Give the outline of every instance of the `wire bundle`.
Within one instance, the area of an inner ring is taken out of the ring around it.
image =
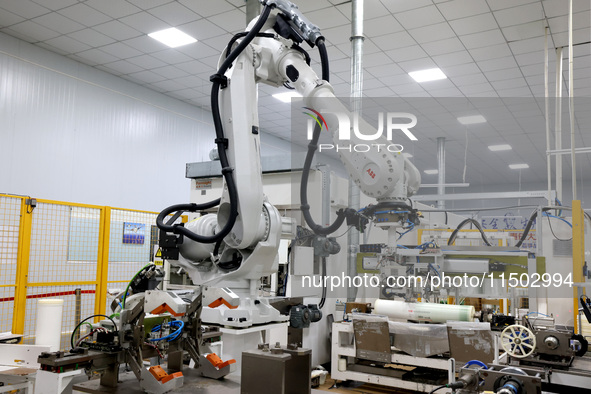
[[[75,346],[77,347],[86,339],[93,336],[95,333],[100,331],[104,332],[108,332],[108,330],[103,327],[98,327],[93,329],[89,332],[89,333],[82,337],[76,342]]]
[[[148,340],[151,342],[161,341],[165,340],[169,342],[173,341],[179,338],[182,332],[184,326],[184,322],[180,320],[174,320],[169,323],[170,328],[176,328],[175,331],[163,337],[157,338],[152,338]],[[157,325],[152,328],[151,332],[153,333],[157,332],[162,331],[162,325]]]
[[[104,317],[111,321],[113,325],[114,329],[114,331],[118,331],[117,326],[114,320],[110,317],[106,315],[102,314],[95,314],[88,317],[83,320],[76,326],[72,332],[70,339],[70,343],[72,348],[75,348],[74,341],[75,334],[82,324],[86,323],[89,319],[96,317]],[[79,340],[78,343],[80,342]]]

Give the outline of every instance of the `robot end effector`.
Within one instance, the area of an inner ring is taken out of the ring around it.
[[[416,118],[413,114],[399,113],[389,113],[386,122],[381,121],[377,130],[354,111],[350,111],[336,96],[328,80],[328,59],[323,59],[321,79],[310,66],[309,61],[297,45],[305,39],[311,47],[317,45],[322,58],[325,51],[324,40],[319,29],[305,18],[293,3],[283,0],[261,2],[277,9],[279,13],[270,17],[263,29],[284,39],[294,41],[296,45],[288,47],[289,43],[268,36],[256,38],[254,44],[267,54],[266,60],[261,60],[256,70],[257,81],[274,86],[279,86],[289,83],[302,95],[306,107],[315,111],[322,116],[323,123],[332,134],[334,146],[341,146],[346,143],[345,149],[337,149],[341,160],[355,183],[359,186],[363,193],[382,202],[404,202],[420,188],[420,171],[402,154],[400,149],[391,150],[392,144],[393,119],[398,118],[410,118],[411,124],[398,125],[411,140],[416,140],[415,136],[407,130],[416,124]],[[387,130],[384,137],[384,126],[387,121]],[[311,145],[317,145],[317,141],[312,140]],[[354,149],[362,145],[365,149]]]

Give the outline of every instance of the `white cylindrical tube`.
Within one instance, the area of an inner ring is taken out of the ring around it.
[[[347,369],[347,359],[345,358],[339,358],[338,363],[338,371],[341,372],[345,372]]]
[[[37,305],[36,327],[35,338],[35,345],[41,345],[50,346],[50,351],[59,351],[60,349],[62,323],[63,305],[63,299],[39,299]]]
[[[444,323],[448,321],[473,321],[475,310],[473,306],[453,305],[430,303],[409,303],[402,301],[383,300],[377,299],[374,304],[374,313],[388,316],[394,319],[429,322],[434,323]]]

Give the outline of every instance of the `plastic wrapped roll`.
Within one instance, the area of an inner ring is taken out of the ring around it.
[[[59,351],[60,349],[62,323],[63,299],[39,299],[37,305],[37,309],[35,339],[35,345],[41,345],[50,346],[52,351]]]
[[[408,303],[404,301],[393,300],[385,300],[377,299],[374,304],[374,313],[387,316],[393,319],[439,323],[444,323],[448,321],[473,321],[475,310],[473,306],[453,305],[430,303]]]

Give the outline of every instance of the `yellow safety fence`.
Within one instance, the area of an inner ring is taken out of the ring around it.
[[[41,299],[54,298],[63,299],[62,334],[61,349],[69,348],[69,335],[81,318],[96,314],[108,314],[108,290],[123,289],[135,273],[148,262],[153,261],[158,235],[156,224],[157,213],[101,206],[46,200],[0,193],[0,332],[10,332],[24,335],[23,343],[35,343],[37,301]]]

